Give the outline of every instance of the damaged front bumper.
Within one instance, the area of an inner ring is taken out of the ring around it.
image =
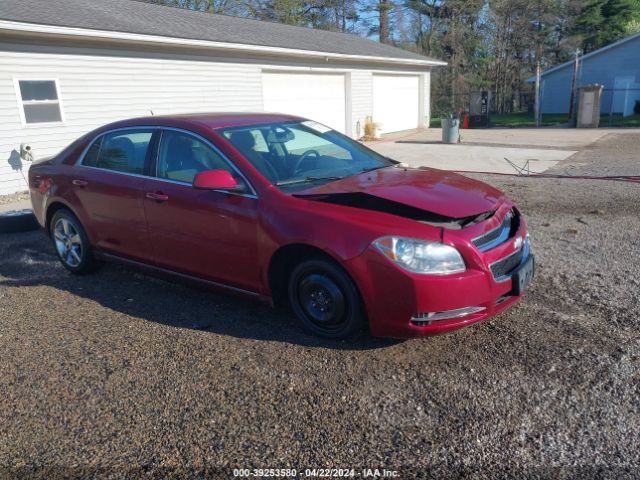
[[[487,252],[481,252],[470,239],[459,238],[453,243],[461,252],[467,265],[466,272],[450,275],[426,275],[412,273],[398,267],[373,248],[369,248],[361,255],[349,261],[348,267],[360,289],[368,314],[371,333],[377,336],[403,338],[437,335],[461,328],[497,315],[511,306],[523,296],[533,276],[534,259],[530,252],[526,228],[523,220],[511,237],[501,245]],[[492,265],[507,257],[517,257],[518,261],[505,275],[495,276]]]

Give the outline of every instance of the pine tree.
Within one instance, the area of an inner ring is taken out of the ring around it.
[[[583,47],[585,52],[593,51],[616,41],[633,32],[636,26],[640,24],[640,0],[595,0],[588,4],[580,15],[577,22],[575,32],[583,37]]]

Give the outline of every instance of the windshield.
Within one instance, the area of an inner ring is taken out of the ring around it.
[[[335,180],[368,171],[393,165],[397,163],[382,156],[344,135],[316,122],[310,121],[284,122],[228,128],[219,130],[266,178],[283,191],[292,192],[304,189],[311,185]]]

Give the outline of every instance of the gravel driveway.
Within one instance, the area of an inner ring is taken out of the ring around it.
[[[232,477],[232,468],[377,467],[398,470],[398,478],[584,478],[638,478],[640,474],[640,318],[640,185],[608,182],[489,177],[483,178],[510,193],[527,217],[539,266],[535,282],[526,300],[497,318],[445,336],[401,342],[364,338],[348,343],[327,342],[302,335],[288,312],[151,278],[122,267],[108,265],[90,277],[71,276],[58,264],[48,240],[39,232],[0,236],[0,476],[71,477]],[[609,135],[554,168],[560,172],[600,174],[640,174],[640,135]]]

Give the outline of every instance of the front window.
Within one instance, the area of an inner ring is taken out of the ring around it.
[[[219,154],[206,144],[192,135],[180,131],[167,130],[163,131],[159,149],[157,169],[157,177],[191,184],[198,173],[209,170],[222,169],[229,171],[232,175],[236,176],[236,174]]]
[[[303,189],[313,184],[331,181],[368,171],[393,165],[394,162],[376,153],[357,142],[325,126],[312,121],[286,122],[228,128],[220,131],[266,178],[284,191],[291,192]]]

